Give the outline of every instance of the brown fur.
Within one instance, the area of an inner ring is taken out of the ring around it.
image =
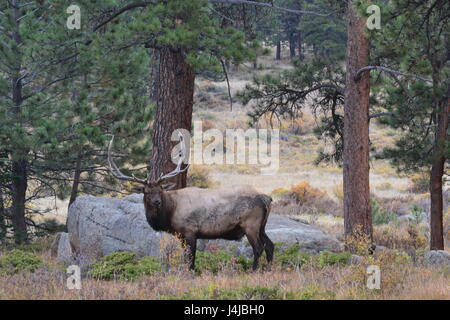
[[[253,269],[257,269],[258,259],[265,248],[268,262],[272,261],[274,246],[265,233],[265,227],[270,211],[271,198],[256,191],[252,186],[242,186],[229,189],[203,189],[192,187],[167,192],[159,183],[147,185],[144,189],[144,199],[147,221],[157,231],[164,231],[181,236],[190,251],[190,266],[194,269],[196,245],[196,239],[215,239],[240,240],[245,234],[253,249],[254,257]]]

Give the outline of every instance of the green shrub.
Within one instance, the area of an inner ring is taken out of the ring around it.
[[[328,291],[320,291],[315,285],[310,285],[303,288],[299,291],[293,292],[288,291],[284,292],[281,288],[277,287],[249,286],[245,286],[233,289],[224,289],[218,288],[216,284],[212,284],[207,287],[194,288],[185,293],[181,296],[177,295],[169,295],[162,298],[167,299],[200,300],[210,300],[214,299],[225,300],[280,300],[284,299],[297,300],[327,300],[335,298],[335,293]]]
[[[187,185],[190,186],[202,188],[210,188],[214,186],[214,184],[211,180],[209,176],[209,172],[203,167],[192,167],[188,172],[187,181]]]
[[[377,225],[386,224],[392,221],[398,220],[397,219],[397,215],[394,213],[381,207],[379,204],[375,199],[371,199],[371,210],[373,221],[373,223]]]
[[[215,252],[203,251],[197,251],[196,255],[196,259],[195,263],[196,271],[200,273],[207,271],[214,273],[217,273],[225,267],[236,267],[240,271],[245,271],[249,269],[252,263],[252,260],[242,257],[235,257],[223,250],[216,250]]]
[[[332,265],[347,265],[349,262],[351,255],[349,252],[335,253],[328,251],[323,251],[321,252],[316,257],[315,255],[315,260],[318,266],[321,267]]]
[[[28,271],[33,272],[44,264],[39,257],[32,253],[16,249],[9,252],[7,254],[0,258],[0,274],[13,274],[18,273],[22,271]]]
[[[170,299],[195,300],[210,300],[214,299],[225,300],[259,300],[282,299],[287,297],[279,288],[258,286],[252,287],[245,286],[234,289],[222,289],[216,287],[218,285],[212,284],[208,287],[194,288],[180,296],[172,295],[167,296],[163,298]]]
[[[247,287],[240,288],[236,290],[220,290],[218,295],[222,298],[228,299],[249,300],[264,300],[283,299],[283,294],[278,287],[264,287],[260,286],[250,287],[245,286]]]
[[[429,191],[429,177],[427,174],[423,173],[418,173],[411,176],[410,181],[410,186],[409,191],[413,193],[425,193]]]
[[[423,221],[424,217],[423,209],[421,208],[417,205],[413,205],[411,213],[411,218],[410,216],[409,221],[410,223],[418,225],[419,224]]]
[[[118,279],[123,280],[132,280],[144,275],[149,275],[161,271],[161,263],[157,258],[151,257],[146,257],[138,259],[135,253],[127,252],[116,252],[102,258],[102,259],[94,264],[89,272],[90,277],[106,280]]]
[[[275,243],[275,261],[280,264],[284,266],[299,267],[306,263],[310,261],[310,255],[304,252],[299,251],[300,247],[299,244],[294,244],[286,248],[282,249],[280,243]]]
[[[301,290],[297,292],[291,293],[288,296],[289,299],[302,300],[330,300],[335,299],[336,294],[334,292],[330,291],[320,291],[316,286],[312,285],[307,285],[309,286],[306,286]]]
[[[272,189],[271,196],[275,198],[284,196],[290,194],[290,191],[288,189],[282,188],[277,188],[273,190]]]
[[[45,231],[41,234],[45,235],[50,234],[55,234],[59,232],[66,232],[66,225],[62,223],[60,223],[57,219],[53,218],[46,218],[40,225]]]

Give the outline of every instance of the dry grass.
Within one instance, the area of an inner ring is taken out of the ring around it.
[[[227,268],[216,274],[204,273],[200,276],[179,268],[172,269],[169,273],[146,276],[133,281],[107,281],[84,278],[81,291],[67,289],[65,268],[46,253],[38,254],[47,265],[33,273],[27,272],[14,275],[0,275],[0,299],[163,299],[189,297],[200,298],[221,298],[221,292],[228,291],[237,292],[245,288],[278,288],[282,298],[317,299],[450,299],[450,269],[446,268],[436,269],[425,267],[421,262],[421,253],[427,245],[427,229],[425,221],[415,232],[408,224],[393,224],[374,226],[374,237],[377,244],[405,251],[414,258],[410,261],[397,262],[391,257],[373,258],[365,257],[362,265],[328,266],[324,268],[308,265],[291,270],[274,265],[271,270],[243,273]],[[283,139],[280,144],[280,169],[276,175],[269,176],[261,175],[258,166],[236,165],[210,165],[207,169],[200,167],[190,171],[190,176],[203,185],[222,187],[244,184],[249,184],[268,194],[278,188],[288,189],[302,181],[306,181],[311,188],[317,188],[341,206],[343,196],[342,189],[342,169],[335,165],[314,165],[319,143],[312,131],[316,122],[310,110],[304,110],[303,118],[294,120],[283,120],[279,125]],[[197,78],[193,120],[203,120],[203,130],[216,128],[222,131],[228,128],[248,128],[247,109],[235,100],[231,111],[228,99],[226,83]],[[424,196],[414,194],[421,181],[399,176],[386,160],[373,160],[371,164],[370,178],[373,196],[379,200],[380,205],[397,214],[409,214],[413,203],[423,200]],[[292,68],[288,60],[274,61],[272,56],[260,57],[257,64],[263,67],[254,71],[249,64],[229,71],[232,96],[249,82],[254,74],[273,73]],[[333,211],[343,209],[334,207],[324,213],[311,214],[296,204],[288,215],[317,226],[326,232],[341,237],[343,230],[343,219]],[[378,150],[394,143],[397,132],[373,121],[370,130],[371,141]],[[67,202],[48,198],[32,204],[41,209],[54,208],[53,212],[46,215],[64,222],[67,210]],[[365,285],[366,276],[364,264],[379,263],[382,274],[382,290],[368,290]],[[447,206],[443,227],[446,233],[446,246],[450,243],[450,210]],[[261,128],[268,128],[267,122],[262,121],[257,125]]]
[[[224,292],[239,294],[245,287],[264,292],[264,288],[278,291],[277,298],[312,299],[450,299],[450,291],[448,287],[450,279],[449,269],[433,269],[403,261],[397,262],[390,258],[366,258],[365,263],[379,263],[381,268],[382,281],[380,290],[370,290],[366,288],[366,273],[365,265],[331,266],[320,268],[308,264],[299,269],[290,270],[275,266],[269,271],[265,271],[238,273],[231,270],[221,272],[217,275],[209,274],[196,275],[187,271],[171,273],[167,275],[159,274],[143,277],[133,281],[105,281],[86,278],[82,280],[82,290],[70,290],[66,288],[66,275],[63,269],[47,257],[43,257],[50,266],[39,269],[33,273],[27,272],[8,276],[4,275],[0,276],[0,299],[151,299],[194,298],[198,299],[213,298],[220,299],[225,297]]]

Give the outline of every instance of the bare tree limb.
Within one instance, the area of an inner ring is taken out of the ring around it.
[[[302,96],[305,96],[310,93],[321,89],[324,88],[330,88],[336,90],[339,94],[344,95],[344,93],[345,89],[337,85],[332,84],[328,84],[324,83],[325,84],[319,84],[315,86],[303,91],[299,91],[294,89],[286,88],[286,91],[294,93],[299,94]]]
[[[113,14],[104,21],[96,26],[94,27],[93,31],[97,31],[97,30],[111,21],[123,13],[130,10],[141,7],[145,7],[151,4],[151,2],[147,1],[138,1],[140,2],[135,2],[128,5],[120,9]]]
[[[379,70],[392,74],[402,76],[415,78],[422,81],[430,83],[434,82],[431,79],[425,78],[421,76],[414,74],[405,73],[385,67],[381,66],[367,66],[358,70],[354,78],[355,81],[359,81],[360,78],[363,72],[374,70]]]
[[[272,3],[258,2],[254,1],[242,0],[208,0],[212,3],[237,4],[243,4],[264,7],[271,8],[282,11],[297,14],[299,15],[304,14],[309,14],[324,17],[331,16],[334,12],[324,14],[312,11],[291,9],[277,6]],[[96,31],[120,15],[130,10],[137,8],[142,8],[152,4],[152,1],[138,1],[125,6],[114,13],[105,20],[93,28],[93,31]]]
[[[376,118],[384,116],[394,116],[395,114],[391,112],[379,112],[377,113],[371,114],[369,115],[369,119]]]
[[[282,11],[301,15],[302,14],[309,14],[324,17],[332,15],[334,13],[323,14],[312,11],[299,10],[286,8],[277,6],[275,5],[271,2],[269,3],[252,1],[242,0],[208,0],[213,3],[235,4],[244,4],[249,5],[266,7],[271,8]]]
[[[230,104],[230,109],[232,112],[233,108],[233,101],[231,93],[231,89],[228,75],[225,63],[222,59],[220,61],[224,72],[227,84],[228,93]]]

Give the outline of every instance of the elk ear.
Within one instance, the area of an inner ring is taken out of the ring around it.
[[[176,187],[176,183],[169,183],[161,185],[161,188],[166,191],[171,190]]]
[[[145,188],[144,186],[134,185],[132,188],[132,192],[135,193],[144,193],[144,188]]]

